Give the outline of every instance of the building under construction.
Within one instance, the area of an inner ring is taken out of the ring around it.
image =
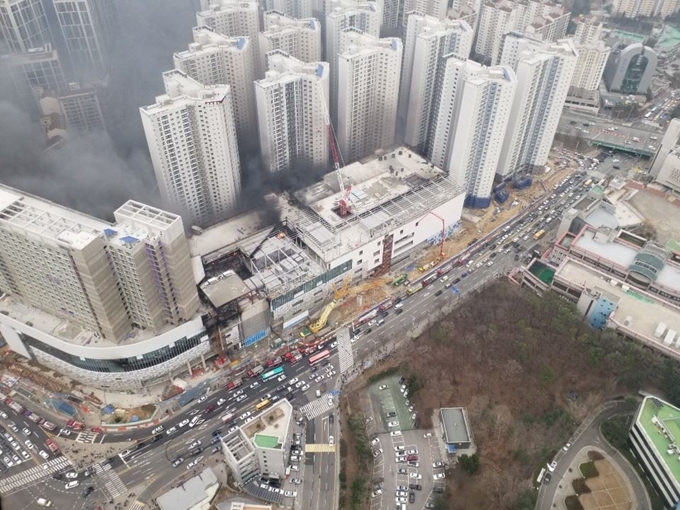
[[[268,334],[269,322],[275,322],[285,331],[306,320],[332,298],[332,292],[347,280],[355,281],[388,273],[392,266],[425,246],[440,244],[459,227],[464,199],[464,189],[447,179],[445,173],[406,148],[400,148],[380,156],[354,163],[342,169],[342,185],[336,172],[331,172],[320,182],[290,195],[270,196],[267,201],[278,210],[280,221],[274,225],[263,225],[257,213],[245,214],[194,235],[190,242],[203,298],[213,305],[216,318],[223,324],[241,324],[231,337],[246,345]]]

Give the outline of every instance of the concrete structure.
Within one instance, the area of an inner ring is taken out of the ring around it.
[[[441,430],[448,452],[452,454],[459,450],[469,450],[473,443],[469,425],[465,408],[440,408],[440,422]]]
[[[680,502],[680,450],[677,444],[680,433],[680,409],[654,396],[648,396],[643,399],[630,429],[629,437],[633,452],[649,477],[658,492],[662,497],[667,508],[676,508]]]
[[[579,43],[575,45],[578,56],[571,84],[572,87],[586,91],[595,91],[599,89],[601,79],[611,50],[603,41],[599,40],[589,43]]]
[[[284,479],[289,452],[290,435],[289,430],[292,419],[293,409],[288,400],[284,399],[277,402],[271,407],[254,417],[254,419],[242,425],[235,431],[223,438],[222,444],[226,462],[238,484],[244,485],[257,476],[264,474],[273,477],[277,476]]]
[[[118,18],[115,3],[105,0],[53,0],[54,6],[63,37],[75,74],[79,81],[103,80],[108,72],[109,62],[119,30]]]
[[[211,468],[206,468],[196,476],[190,478],[175,488],[157,497],[156,501],[160,510],[207,510],[211,507],[211,503],[219,490],[220,484]]]
[[[401,29],[403,24],[407,23],[406,22],[404,14],[405,12],[404,8],[405,0],[382,0],[380,3],[382,14],[381,30],[385,33],[386,32],[393,34],[395,29]]]
[[[0,190],[0,301],[0,332],[12,350],[85,384],[106,389],[133,389],[161,380],[209,351],[209,346],[201,318],[197,314],[199,303],[190,263],[188,246],[181,217],[131,201],[114,212],[116,223],[110,224],[3,186]]]
[[[45,47],[53,42],[52,36],[46,14],[41,0],[0,0],[0,41],[4,41],[4,44],[10,53],[25,53],[34,48]]]
[[[433,122],[430,158],[436,166],[444,164],[451,180],[466,189],[466,205],[472,207],[486,207],[490,205],[492,188],[517,86],[517,81],[512,70],[506,67],[485,67],[475,62],[450,57],[446,61],[446,67],[443,80],[436,85],[441,97]]]
[[[237,204],[241,187],[240,167],[231,89],[228,85],[204,86],[180,71],[174,70],[163,74],[166,94],[156,98],[156,104],[140,108],[141,117],[160,193],[165,204],[181,212],[192,225],[203,226],[223,219],[233,212]]]
[[[329,86],[329,65],[321,62],[305,63],[279,50],[269,53],[266,78],[255,82],[261,151],[265,168],[270,173],[326,170],[328,164],[329,154],[327,121]]]
[[[343,30],[338,65],[338,97],[336,129],[340,152],[345,162],[352,162],[373,154],[377,150],[390,147],[394,142],[397,113],[402,54],[402,44],[398,38],[389,38],[381,39],[353,28]]]
[[[319,3],[313,0],[264,0],[262,8],[266,12],[271,11],[275,11],[286,17],[293,19],[300,20],[311,18],[315,18],[320,14]],[[267,30],[266,25],[266,20],[265,23],[265,30]]]
[[[619,92],[625,94],[645,94],[649,88],[658,62],[658,58],[654,50],[638,42],[627,46],[617,45],[613,47],[604,71],[604,78],[607,89],[611,92]]]
[[[658,150],[652,161],[650,168],[650,174],[655,177],[659,175],[667,157],[674,150],[676,146],[680,145],[680,119],[672,118],[665,133]]]
[[[318,20],[314,18],[298,19],[290,18],[277,11],[268,11],[263,14],[264,31],[259,34],[260,59],[262,69],[267,70],[266,53],[275,50],[280,50],[297,59],[307,63],[322,61],[322,47],[321,26]]]
[[[194,27],[193,34],[194,42],[189,45],[189,50],[173,54],[174,67],[205,86],[229,85],[233,104],[234,118],[239,146],[242,153],[258,147],[255,141],[257,133],[257,113],[253,83],[255,76],[256,62],[259,56],[255,54],[252,41],[247,37],[230,37],[224,36],[209,27]]]
[[[253,72],[256,80],[264,76],[258,59],[259,51],[259,6],[257,2],[252,0],[211,0],[207,2],[201,1],[202,10],[196,13],[197,26],[208,26],[216,32],[228,37],[248,37],[252,47],[251,51],[254,59],[254,67]]]
[[[404,25],[407,25],[407,19],[410,12],[417,12],[423,15],[444,21],[447,16],[447,13],[449,4],[448,0],[403,0],[404,4],[403,11],[405,13],[404,18]]]
[[[668,155],[665,159],[656,178],[656,182],[676,192],[680,191],[680,146],[676,146]]]
[[[378,1],[338,0],[329,0],[327,7],[325,25],[325,61],[330,64],[331,76],[330,74],[331,84],[330,111],[334,126],[337,128],[339,61],[338,55],[341,51],[341,41],[343,31],[349,28],[355,28],[362,32],[379,38],[382,15]]]
[[[576,26],[576,30],[574,36],[574,41],[576,45],[588,45],[598,42],[602,37],[602,30],[603,26],[600,17],[593,15],[583,15],[573,21]]]
[[[464,60],[470,56],[474,33],[468,22],[453,20],[439,20],[431,16],[426,16],[416,12],[410,12],[407,17],[408,21],[404,46],[404,56],[400,89],[399,118],[406,121],[406,130],[405,143],[424,155],[430,140],[432,120],[435,116],[440,98],[438,86],[441,82],[445,67],[445,56],[454,55]]]
[[[570,14],[560,5],[535,1],[521,2],[510,0],[501,0],[497,2],[485,2],[482,8],[478,26],[475,50],[477,56],[492,64],[499,64],[502,52],[503,37],[510,32],[520,33],[541,41],[553,42],[565,37],[570,17]]]
[[[106,128],[96,89],[92,88],[82,88],[76,84],[71,84],[69,90],[57,95],[57,99],[65,127],[69,135],[77,135],[84,136],[88,134],[105,131]]]
[[[680,10],[680,2],[677,0],[614,0],[612,10],[612,16],[632,18],[645,17],[659,18],[664,19]]]
[[[572,41],[567,39],[552,43],[538,43],[532,39],[509,33],[505,38],[502,63],[513,68],[517,77],[517,93],[514,100],[497,173],[501,179],[508,179],[519,173],[530,173],[545,166],[573,75],[578,55]]]

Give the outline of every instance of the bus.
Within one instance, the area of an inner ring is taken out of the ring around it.
[[[284,373],[283,367],[280,366],[264,373],[263,373],[261,377],[263,382],[281,375]]]
[[[422,282],[412,286],[407,289],[407,293],[409,296],[414,294],[421,290],[423,287]]]
[[[235,417],[235,414],[230,412],[221,416],[221,420],[223,424],[228,424],[234,421]]]
[[[260,411],[270,405],[271,401],[268,399],[265,400],[260,402],[255,406],[256,411]]]
[[[543,229],[541,229],[534,234],[534,239],[537,240],[541,239],[545,234],[545,230]]]
[[[309,364],[310,366],[318,363],[330,357],[330,351],[328,350],[324,350],[314,355],[309,358]]]
[[[402,274],[393,281],[392,285],[396,287],[400,286],[408,277],[408,275],[406,274]]]

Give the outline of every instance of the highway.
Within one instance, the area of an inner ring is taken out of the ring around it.
[[[213,393],[205,401],[187,408],[163,421],[164,431],[153,438],[149,429],[140,429],[98,436],[97,442],[118,442],[128,440],[135,451],[111,459],[111,469],[87,480],[79,473],[80,487],[70,491],[64,490],[64,483],[47,476],[2,494],[16,508],[29,508],[36,497],[48,497],[54,501],[53,508],[84,508],[80,494],[83,487],[93,483],[97,491],[86,500],[105,502],[111,497],[136,490],[139,501],[147,502],[159,491],[176,482],[181,475],[190,476],[186,466],[191,459],[188,445],[200,439],[203,451],[198,457],[205,461],[210,455],[212,432],[221,427],[220,417],[229,409],[238,416],[248,410],[253,411],[255,405],[265,394],[275,394],[279,381],[260,382],[258,378],[244,381],[242,388],[247,398],[236,404],[233,393],[225,388]],[[445,303],[453,302],[491,279],[504,275],[523,260],[537,243],[532,236],[539,229],[549,230],[557,226],[559,214],[553,212],[567,207],[580,196],[578,190],[586,176],[574,178],[542,203],[526,209],[508,223],[504,232],[498,232],[477,242],[471,249],[474,253],[468,266],[457,267],[448,274],[449,289],[439,280],[408,298],[403,288],[403,313],[397,314],[390,309],[383,325],[363,328],[362,336],[352,344],[355,368],[373,363],[396,346],[396,340],[428,318]],[[296,508],[335,508],[337,501],[337,465],[334,452],[307,454],[300,472],[292,471],[290,478],[302,478],[302,484],[296,487],[298,495],[294,502],[289,499],[283,503],[294,503]],[[337,420],[331,421],[327,413],[304,423],[304,429],[293,423],[293,430],[303,433],[305,444],[327,444],[331,434],[339,441]],[[283,364],[288,381],[295,376],[310,384],[310,389],[302,395],[298,390],[292,400],[295,409],[317,399],[314,395],[318,385],[309,381],[310,367],[305,359],[295,365]],[[326,381],[327,391],[340,388],[338,354],[336,349],[329,360],[337,373]],[[168,435],[167,431],[195,415],[205,421],[192,428],[185,424],[176,434]],[[40,442],[47,438],[39,426],[28,427],[41,435]],[[179,456],[186,460],[174,469],[171,462]],[[211,405],[218,407],[208,415],[204,410]],[[575,194],[570,199],[566,196],[572,189]],[[0,408],[12,415],[3,403]],[[551,223],[546,223],[546,216],[551,216]],[[250,387],[255,380],[259,382],[258,386]],[[11,468],[12,474],[22,469]],[[517,238],[516,247],[509,246]],[[218,406],[219,399],[228,399]]]

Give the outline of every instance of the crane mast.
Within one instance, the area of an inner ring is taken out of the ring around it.
[[[337,212],[342,217],[348,216],[351,212],[351,205],[350,201],[351,185],[345,187],[343,182],[341,170],[339,150],[325,99],[322,88],[318,86],[325,117],[325,121],[329,142],[333,163],[333,167],[337,177],[341,194],[338,204]]]

